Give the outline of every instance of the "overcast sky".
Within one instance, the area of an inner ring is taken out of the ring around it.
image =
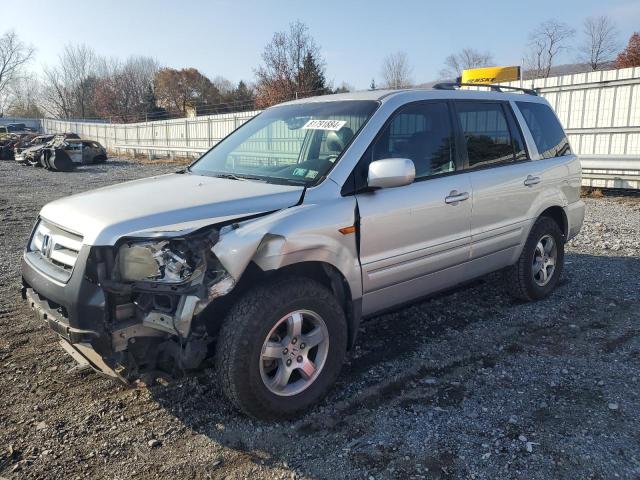
[[[210,77],[221,75],[234,81],[254,79],[254,68],[260,63],[262,50],[275,31],[284,30],[292,20],[300,19],[308,25],[312,34],[321,47],[327,63],[327,78],[338,85],[344,81],[360,89],[367,88],[373,76],[379,80],[381,62],[386,54],[399,50],[407,51],[413,70],[413,81],[420,83],[436,79],[447,55],[465,47],[490,51],[499,65],[521,64],[529,32],[540,22],[552,18],[568,23],[578,31],[576,39],[580,38],[581,23],[586,16],[608,14],[617,23],[622,47],[634,30],[640,30],[640,0],[611,0],[455,1],[376,1],[372,0],[272,1],[100,0],[59,0],[53,1],[27,0],[24,4],[13,2],[3,7],[0,17],[0,34],[13,28],[23,40],[36,48],[35,71],[43,64],[53,64],[66,43],[86,43],[101,55],[123,58],[133,54],[154,56],[162,65],[176,68],[195,67]],[[568,63],[575,60],[575,52],[566,52],[560,61]]]

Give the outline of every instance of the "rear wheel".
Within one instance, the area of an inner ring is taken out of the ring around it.
[[[308,408],[324,396],[337,378],[344,360],[347,344],[347,331],[344,313],[334,295],[321,284],[307,278],[294,278],[259,286],[246,293],[230,311],[221,329],[216,348],[216,366],[224,393],[238,409],[254,417],[264,419],[289,418]]]
[[[564,235],[555,221],[548,217],[540,217],[535,223],[531,231],[517,263],[506,270],[505,278],[509,291],[516,298],[529,301],[543,298],[549,295],[557,284],[563,269],[564,257]]]

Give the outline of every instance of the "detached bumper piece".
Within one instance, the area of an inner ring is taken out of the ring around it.
[[[103,360],[100,354],[96,352],[90,342],[92,338],[99,338],[99,333],[92,330],[85,330],[76,328],[69,326],[61,312],[51,307],[48,301],[42,298],[31,288],[25,289],[25,296],[36,317],[44,323],[61,337],[60,343],[62,347],[67,353],[73,357],[80,366],[89,366],[98,372],[126,383],[129,383]]]

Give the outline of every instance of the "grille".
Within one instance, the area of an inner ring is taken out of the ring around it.
[[[60,228],[42,219],[38,225],[35,231],[30,244],[30,252],[38,256],[40,260],[70,275],[75,265],[79,253],[82,246],[83,237]]]

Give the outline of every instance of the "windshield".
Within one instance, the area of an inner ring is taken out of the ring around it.
[[[244,179],[296,185],[308,185],[318,182],[328,173],[345,148],[372,114],[379,104],[374,101],[335,101],[333,102],[307,103],[277,107],[265,111],[224,139],[189,168],[192,173],[236,179]]]

